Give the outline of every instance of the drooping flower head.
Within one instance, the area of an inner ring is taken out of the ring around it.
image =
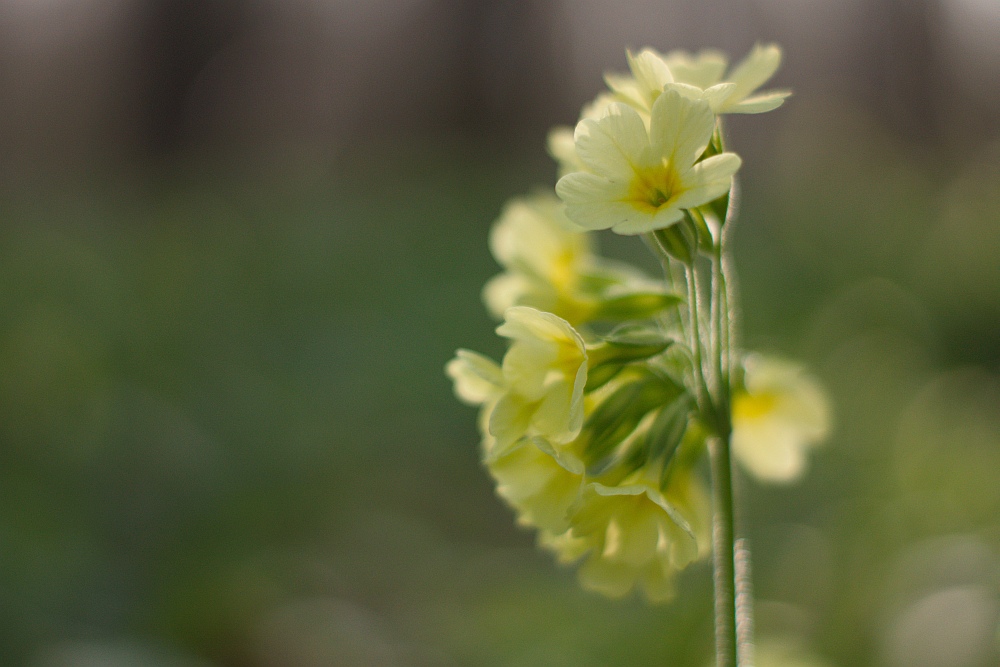
[[[807,451],[823,442],[829,433],[831,420],[829,403],[821,386],[799,364],[761,355],[751,355],[744,362],[744,387],[733,395],[732,418],[733,423],[732,448],[735,458],[755,476],[764,481],[787,482],[795,480],[805,471]]]
[[[584,230],[610,229],[621,234],[639,234],[670,226],[683,218],[683,210],[704,205],[726,193],[741,162],[737,154],[723,153],[698,161],[705,151],[715,128],[715,116],[706,100],[689,98],[668,86],[652,105],[649,130],[636,110],[624,104],[614,104],[607,115],[597,120],[583,120],[576,126],[575,151],[587,170],[566,175],[557,182],[556,191],[567,205],[566,215]]]

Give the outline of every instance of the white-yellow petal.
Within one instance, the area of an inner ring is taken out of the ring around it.
[[[781,483],[794,481],[803,474],[806,464],[806,452],[801,439],[793,428],[771,421],[758,424],[744,424],[733,434],[732,443],[734,456],[755,476],[762,481]]]
[[[727,75],[726,80],[737,85],[732,94],[730,99],[743,100],[772,77],[780,65],[782,56],[780,47],[774,44],[762,45],[757,44],[751,51],[749,55]]]
[[[671,71],[663,60],[661,55],[651,48],[645,48],[637,54],[627,53],[628,64],[639,90],[644,108],[648,110],[666,85],[674,81]]]
[[[704,50],[693,56],[685,51],[677,50],[667,54],[663,59],[670,71],[675,82],[688,84],[704,89],[710,87],[721,81],[729,60],[722,52],[715,50]]]
[[[577,156],[588,169],[610,179],[629,179],[637,164],[643,164],[649,160],[649,143],[646,128],[640,116],[630,107],[620,104],[614,104],[609,110],[608,114],[597,120],[584,119],[578,123],[574,136]]]
[[[519,394],[508,392],[499,399],[490,414],[488,428],[488,432],[495,440],[491,452],[495,456],[506,452],[508,448],[527,434],[536,405]]]
[[[584,169],[585,167],[577,156],[576,152],[573,128],[565,126],[558,126],[549,131],[547,138],[547,146],[549,154],[558,162],[560,175]]]
[[[663,208],[650,215],[638,211],[633,207],[622,208],[628,213],[621,216],[621,221],[612,226],[613,231],[622,235],[637,235],[668,227],[680,221],[683,217],[683,211],[676,207]]]
[[[492,360],[482,355],[472,351],[461,349],[456,352],[456,357],[446,364],[446,373],[454,381],[454,389],[457,397],[464,402],[476,405],[495,399],[503,390],[503,375],[500,366]]]
[[[505,322],[497,327],[496,331],[499,335],[521,341],[568,342],[573,342],[582,352],[585,346],[581,337],[566,321],[552,314],[528,307],[522,306],[509,308],[505,313]]]
[[[688,98],[673,88],[668,88],[656,101],[653,106],[650,124],[650,143],[655,153],[673,163],[675,169],[688,169],[704,151],[710,141],[715,125],[715,116],[707,102]]]
[[[532,283],[524,274],[510,273],[502,273],[492,278],[484,285],[482,294],[483,300],[490,314],[496,318],[501,318],[506,309],[519,304],[521,297],[532,289]]]
[[[542,451],[530,440],[523,440],[499,457],[487,461],[487,467],[498,483],[497,493],[520,512],[519,523],[537,527],[548,533],[564,533],[569,527],[567,514],[579,494],[583,478],[582,474],[568,470],[550,455]]]
[[[789,482],[795,480],[804,472],[807,452],[826,438],[830,427],[830,408],[822,388],[801,366],[781,360],[754,355],[745,360],[745,390],[735,393],[733,401],[733,433],[732,440],[734,457],[760,480],[775,482]]]
[[[778,108],[783,104],[785,99],[791,95],[791,91],[776,90],[746,98],[727,108],[727,111],[731,113],[741,113],[750,114],[763,113]]]

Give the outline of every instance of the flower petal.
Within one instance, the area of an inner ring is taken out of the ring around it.
[[[675,82],[689,84],[704,89],[714,85],[720,81],[728,63],[728,59],[722,52],[714,50],[704,50],[693,56],[688,52],[677,50],[669,53],[664,57],[664,61],[671,72]]]
[[[636,576],[635,570],[624,564],[610,562],[593,553],[584,563],[578,572],[578,576],[581,586],[586,589],[597,592],[612,598],[619,598],[624,596],[632,590],[635,584]]]
[[[501,273],[488,280],[482,291],[482,298],[489,312],[494,317],[501,319],[507,308],[517,305],[523,296],[531,290],[533,284],[526,276],[516,273]]]
[[[577,155],[587,168],[597,174],[610,178],[626,179],[631,177],[637,164],[643,164],[649,151],[649,141],[645,126],[640,116],[631,107],[616,103],[610,107],[608,114],[597,120],[585,119],[578,123],[574,136]]]
[[[644,102],[649,105],[663,89],[665,85],[674,81],[673,75],[660,55],[650,48],[645,48],[637,54],[632,54],[629,50],[626,55],[630,69],[642,93]]]
[[[577,157],[573,132],[572,128],[564,126],[556,126],[550,131],[547,137],[547,148],[549,153],[559,164],[561,174],[569,173],[583,169],[583,165]]]
[[[689,168],[704,151],[710,139],[715,126],[715,117],[708,103],[702,100],[689,99],[673,88],[669,87],[657,99],[653,106],[650,128],[650,142],[656,155],[666,158],[680,171]]]
[[[584,228],[597,230],[612,228],[616,231],[621,228],[636,229],[642,228],[653,217],[648,213],[644,212],[625,202],[618,201],[616,202],[601,202],[567,207],[567,214]],[[639,232],[627,232],[633,234]]]
[[[782,55],[780,47],[774,44],[762,45],[757,44],[743,61],[736,66],[730,74],[726,77],[728,81],[735,83],[736,87],[730,99],[741,100],[745,98],[771,78],[780,65]]]
[[[501,369],[497,363],[485,356],[469,350],[460,349],[456,353],[456,357],[446,364],[446,373],[454,382],[455,394],[464,402],[472,404],[480,404],[492,399],[502,391],[503,385],[503,377]]]
[[[632,215],[613,226],[613,232],[624,235],[636,235],[671,226],[683,217],[683,213],[679,208],[673,206],[662,208],[651,215],[637,211]]]
[[[671,203],[678,208],[691,208],[705,204],[723,195],[731,186],[731,179],[741,165],[741,159],[735,153],[725,153],[705,159],[696,164],[684,176],[685,190]]]
[[[616,200],[624,196],[627,191],[627,181],[612,181],[601,176],[585,172],[574,172],[564,176],[558,180],[555,189],[558,196],[569,206],[576,204],[587,204],[595,202]]]
[[[791,95],[791,91],[775,90],[744,99],[733,105],[726,108],[725,111],[729,113],[740,113],[753,114],[766,112],[774,109],[782,105],[785,99]]]
[[[516,394],[508,393],[500,398],[490,416],[489,433],[497,439],[492,451],[497,454],[504,452],[508,447],[524,436],[528,429],[533,411],[534,405]]]
[[[521,341],[567,342],[572,340],[583,352],[584,344],[582,339],[569,323],[555,315],[525,306],[516,306],[508,309],[504,314],[505,323],[497,327],[496,331],[499,335]]]

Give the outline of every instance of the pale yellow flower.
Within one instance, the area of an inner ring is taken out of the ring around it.
[[[820,444],[828,435],[830,428],[830,409],[828,400],[821,386],[798,365],[787,361],[752,354],[744,363],[745,373],[744,388],[734,395],[732,405],[732,450],[735,458],[760,480],[775,482],[790,482],[801,476],[805,469],[808,450]]]
[[[652,49],[646,48],[636,55],[627,53],[631,75],[605,74],[605,81],[614,93],[614,98],[636,110],[648,125],[654,103],[665,90],[673,89],[692,99],[704,99],[716,113],[724,104],[735,88],[735,84],[715,81],[705,86],[694,85],[693,81],[709,81],[713,74],[712,69],[704,66],[700,60],[686,67],[682,64],[680,68],[681,73],[690,75],[691,79],[678,78],[668,65],[663,56]]]
[[[582,466],[574,466],[573,471],[564,464],[566,459],[559,459],[539,447],[539,441],[525,438],[495,456],[486,453],[486,466],[497,483],[497,494],[509,503],[518,513],[518,523],[553,533],[562,533],[569,529],[568,512],[578,498],[584,479]]]
[[[606,75],[606,81],[619,100],[628,104],[641,113],[649,113],[655,100],[666,87],[673,87],[691,96],[705,98],[715,113],[761,113],[777,108],[792,93],[781,90],[767,91],[755,94],[758,88],[771,78],[781,63],[781,48],[774,44],[755,46],[743,61],[726,74],[727,59],[720,51],[707,50],[694,55],[678,50],[664,56],[649,48],[644,49],[637,55],[629,54],[630,75]]]
[[[499,317],[511,306],[528,306],[559,316],[573,325],[582,324],[606,312],[602,307],[610,300],[643,294],[653,297],[664,294],[662,283],[652,281],[631,266],[600,257],[593,252],[592,235],[583,232],[565,217],[563,204],[553,195],[539,194],[528,198],[517,198],[508,203],[491,232],[490,245],[493,255],[506,270],[488,281],[483,290],[483,299],[492,315]]]
[[[651,601],[667,600],[673,595],[673,580],[676,572],[707,553],[709,548],[710,502],[700,480],[689,470],[673,476],[664,493],[650,477],[648,470],[640,469],[618,484],[608,485],[593,481],[587,483],[570,515],[570,529],[567,533],[542,535],[540,541],[542,545],[558,554],[561,561],[572,562],[585,556],[578,573],[582,585],[611,597],[622,597],[638,586]]]
[[[587,352],[583,339],[569,323],[555,315],[524,306],[516,306],[506,310],[504,323],[497,328],[497,333],[513,341],[503,360],[502,367],[505,392],[498,400],[490,418],[489,431],[498,441],[497,446],[503,449],[525,436],[540,436],[557,443],[570,442],[579,433],[583,420],[583,394],[587,377]]]
[[[507,270],[487,282],[483,292],[484,301],[493,316],[500,317],[510,306],[525,305],[555,314],[571,322],[581,321],[594,306],[592,298],[582,292],[580,284],[583,273],[597,263],[589,236],[579,231],[564,215],[562,203],[552,195],[539,195],[526,199],[515,199],[508,203],[490,234],[490,246],[493,256]]]
[[[732,177],[741,164],[740,158],[732,153],[722,153],[696,163],[708,144],[715,126],[715,117],[706,101],[691,99],[668,87],[653,103],[649,131],[635,110],[623,104],[612,105],[609,114],[597,120],[583,120],[576,126],[575,139],[576,152],[588,171],[570,173],[559,180],[555,190],[566,204],[566,216],[583,229],[593,230],[610,228],[621,234],[638,234],[670,226],[683,218],[683,209],[698,207],[711,201],[729,191]]]

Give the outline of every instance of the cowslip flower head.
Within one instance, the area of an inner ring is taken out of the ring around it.
[[[583,394],[587,379],[587,351],[582,337],[567,321],[555,315],[524,306],[514,306],[505,311],[505,322],[497,328],[497,333],[513,341],[502,362],[503,383],[506,390],[497,402],[490,417],[489,432],[497,441],[497,446],[503,449],[525,436],[540,436],[559,443],[572,441],[581,429],[583,418]]]
[[[683,210],[706,204],[727,192],[742,160],[734,153],[723,153],[697,161],[708,145],[715,127],[715,116],[706,100],[692,99],[669,87],[653,102],[649,130],[637,112],[627,105],[614,104],[607,115],[597,120],[583,120],[577,126],[575,134],[576,153],[588,170],[565,175],[556,184],[556,192],[566,204],[566,216],[582,228],[589,230],[610,229],[621,234],[634,235],[670,226],[683,218]]]
[[[735,458],[755,476],[763,481],[776,482],[790,482],[801,476],[805,470],[807,451],[821,443],[828,435],[831,421],[829,403],[821,386],[798,365],[787,361],[752,354],[744,363],[745,374],[744,388],[734,394],[732,404],[732,448]]]

